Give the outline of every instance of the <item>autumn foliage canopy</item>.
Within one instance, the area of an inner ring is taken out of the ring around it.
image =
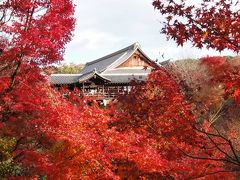
[[[47,79],[49,66],[62,60],[65,45],[71,40],[75,22],[73,17],[74,7],[71,0],[2,0],[0,4],[0,172],[0,178],[17,179],[21,178],[38,179],[156,179],[192,179],[196,178],[215,179],[234,179],[239,175],[240,165],[239,117],[240,99],[240,61],[238,57],[229,60],[223,57],[206,57],[199,60],[197,67],[205,74],[187,73],[188,77],[184,77],[184,72],[173,64],[161,67],[150,74],[147,81],[144,85],[136,85],[128,95],[122,96],[106,108],[100,108],[93,98],[82,97],[81,90],[70,91],[64,88],[58,91],[51,87]],[[199,5],[188,4],[187,0],[177,1],[154,0],[153,5],[165,18],[164,26],[162,32],[176,41],[179,46],[190,40],[194,46],[212,48],[220,51],[226,49],[239,52],[240,33],[239,1],[213,1],[202,0]]]
[[[177,0],[154,0],[153,5],[164,17],[162,33],[166,34],[168,38],[173,39],[177,42],[178,45],[183,45],[186,41],[190,41],[194,46],[200,48],[204,47],[211,48],[221,51],[225,49],[229,49],[238,52],[240,48],[239,44],[240,38],[240,26],[239,21],[240,17],[239,10],[239,0],[196,0],[198,1],[184,0],[179,1]]]

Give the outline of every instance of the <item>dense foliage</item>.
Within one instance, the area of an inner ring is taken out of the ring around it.
[[[214,179],[224,178],[235,179],[240,171],[239,142],[240,68],[239,57],[230,60],[220,57],[207,57],[191,64],[194,68],[183,69],[176,65],[169,65],[159,68],[151,74],[145,84],[134,88],[130,94],[121,97],[106,109],[101,109],[93,99],[83,98],[80,90],[70,91],[64,88],[59,91],[55,91],[48,82],[46,77],[48,66],[61,60],[64,52],[64,45],[71,40],[74,24],[72,0],[43,0],[39,1],[31,0],[2,0],[0,4],[0,85],[0,178],[59,179],[145,179],[185,179],[202,178]],[[163,31],[175,39],[180,44],[190,39],[198,48],[204,45],[221,50],[226,48],[239,52],[239,46],[239,16],[236,12],[238,2],[222,1],[210,3],[204,0],[200,7],[188,6],[182,0],[180,5],[173,1],[154,1],[154,6],[163,14],[171,14]],[[179,22],[182,18],[175,20],[175,24],[171,24],[174,15],[189,19],[189,23],[184,25]],[[213,16],[211,23],[207,23],[211,16]],[[224,24],[218,28],[220,21]],[[191,70],[198,68],[199,72]]]
[[[110,125],[116,128],[116,130],[126,135],[125,143],[134,147],[130,147],[126,159],[130,160],[136,163],[138,167],[150,173],[158,173],[157,177],[180,179],[189,179],[203,177],[211,179],[214,178],[236,178],[240,169],[239,156],[239,101],[237,97],[239,72],[239,58],[229,62],[225,58],[219,57],[210,57],[201,59],[198,63],[198,69],[202,68],[201,74],[202,78],[194,77],[197,73],[189,74],[188,78],[183,78],[171,67],[166,67],[151,74],[146,84],[136,88],[127,96],[119,101],[115,120]],[[186,75],[182,71],[180,75]]]
[[[168,38],[174,39],[178,45],[183,45],[186,41],[190,41],[195,47],[201,48],[203,47],[212,48],[220,51],[224,49],[229,49],[239,53],[240,48],[239,44],[240,38],[240,23],[239,21],[240,17],[239,10],[240,2],[237,0],[202,0],[198,1],[184,0],[153,0],[153,5],[164,17],[162,33],[166,34]]]

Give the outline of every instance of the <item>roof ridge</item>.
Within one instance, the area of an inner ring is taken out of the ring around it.
[[[117,51],[104,56],[100,58],[87,63],[85,64],[87,65],[91,65],[95,63],[99,62],[103,60],[105,60],[105,59],[118,54],[128,50],[131,49],[133,49],[140,46],[139,45],[138,43],[135,43],[129,46],[124,48]]]
[[[51,76],[78,76],[83,74],[51,74]]]

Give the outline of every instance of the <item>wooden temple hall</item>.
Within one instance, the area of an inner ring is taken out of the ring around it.
[[[135,43],[130,46],[105,56],[93,61],[87,63],[83,69],[81,70],[79,74],[52,74],[49,81],[57,87],[62,87],[60,86],[67,85],[71,89],[75,87],[80,88],[85,96],[95,96],[99,99],[110,99],[120,94],[128,93],[131,89],[132,85],[132,81],[142,82],[145,81],[149,73],[158,66],[158,65],[151,61],[145,53],[141,49],[139,43]]]

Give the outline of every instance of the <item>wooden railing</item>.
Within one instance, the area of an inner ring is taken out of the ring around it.
[[[120,95],[126,94],[128,92],[123,92],[115,93],[111,92],[101,93],[96,93],[86,92],[85,91],[84,96],[95,97],[98,99],[113,99]]]
[[[130,91],[131,87],[129,86],[107,86],[101,85],[103,86],[84,86],[83,91],[84,96],[95,97],[98,99],[111,99],[115,98],[120,95],[126,94]]]

